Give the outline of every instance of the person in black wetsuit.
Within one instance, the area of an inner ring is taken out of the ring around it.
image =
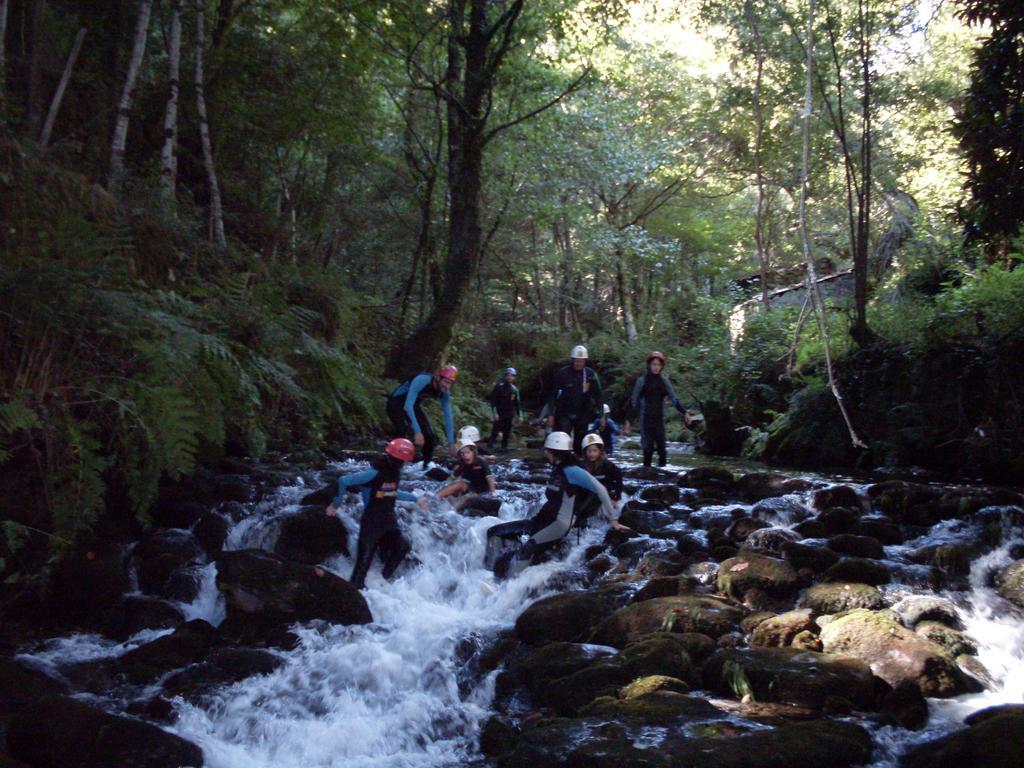
[[[370,469],[342,477],[338,482],[338,494],[326,508],[327,516],[335,516],[346,491],[361,489],[364,508],[360,524],[356,561],[350,581],[357,589],[364,589],[366,576],[375,554],[379,553],[384,563],[382,575],[389,580],[412,547],[399,527],[395,509],[396,501],[415,501],[422,509],[427,507],[426,498],[417,499],[413,494],[399,490],[402,464],[415,459],[415,447],[406,438],[396,438],[389,442],[383,455],[373,460]]]
[[[584,454],[583,467],[606,488],[614,508],[618,513],[623,493],[623,480],[620,468],[607,458],[604,441],[601,436],[595,433],[585,435],[582,443]],[[599,505],[595,496],[593,502],[589,504],[585,504],[578,514],[577,524],[581,527],[586,524],[586,520],[592,512],[596,511]]]
[[[454,453],[454,423],[451,404],[450,390],[457,376],[457,369],[452,365],[443,365],[434,374],[423,372],[402,383],[390,393],[387,403],[387,412],[392,424],[392,437],[405,437],[410,430],[413,434],[413,443],[422,448],[424,469],[429,465],[436,443],[436,437],[431,424],[422,409],[422,401],[428,398],[440,399],[444,418],[445,432],[450,452]]]
[[[549,418],[549,427],[554,430],[572,434],[574,451],[579,457],[583,437],[588,432],[591,421],[596,417],[600,419],[602,428],[605,424],[604,406],[600,380],[596,372],[587,365],[588,353],[584,346],[578,344],[571,352],[571,364],[560,369],[555,376],[550,403],[552,412]]]
[[[655,351],[649,354],[646,362],[647,372],[636,380],[631,397],[631,408],[640,423],[644,467],[651,467],[653,453],[657,450],[659,461],[658,466],[665,466],[667,462],[666,439],[663,408],[663,401],[667,396],[679,413],[683,415],[686,426],[691,425],[691,413],[679,402],[669,377],[663,373],[665,357],[661,352]],[[630,432],[630,424],[628,420],[625,425],[626,434]]]
[[[437,494],[437,498],[445,498],[451,496],[458,496],[452,502],[452,506],[459,509],[468,501],[476,495],[495,492],[496,488],[494,479],[490,469],[486,462],[479,458],[477,447],[471,440],[458,443],[457,450],[459,462],[452,472],[453,481],[443,488]]]
[[[517,417],[522,418],[519,391],[515,384],[517,373],[516,368],[508,367],[505,372],[503,380],[497,383],[492,390],[489,400],[492,407],[493,423],[492,432],[488,439],[488,446],[492,451],[499,432],[502,436],[501,447],[503,451],[507,449],[513,421]]]
[[[496,525],[488,529],[485,563],[499,579],[514,577],[531,564],[536,556],[555,545],[564,538],[571,528],[579,504],[595,495],[614,529],[630,530],[618,522],[608,491],[580,465],[572,450],[572,439],[566,432],[556,431],[548,435],[544,443],[548,461],[553,465],[546,489],[546,500],[537,514],[530,518]]]

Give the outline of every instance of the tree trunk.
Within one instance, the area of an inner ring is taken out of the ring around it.
[[[27,127],[29,135],[34,137],[38,131],[42,117],[43,103],[42,48],[44,33],[45,0],[34,0],[31,9],[31,49],[29,61]]]
[[[39,140],[41,149],[45,150],[48,144],[56,118],[60,108],[66,88],[70,79],[88,29],[82,27],[77,34],[60,81],[53,97]]]
[[[168,71],[169,93],[164,120],[163,145],[161,153],[161,169],[160,186],[162,195],[168,204],[174,202],[175,194],[177,163],[176,153],[177,133],[181,37],[181,0],[172,0],[171,7],[170,36],[168,54]]]
[[[638,335],[629,292],[627,288],[623,263],[624,254],[620,248],[615,251],[616,265],[616,277],[621,309],[627,341],[632,342],[636,341]]]
[[[855,320],[850,332],[855,341],[861,344],[868,342],[871,335],[867,326],[866,311],[872,173],[871,94],[870,63],[871,59],[869,17],[865,7],[867,0],[858,0],[859,46],[862,75],[862,136],[860,156],[861,166],[861,193],[858,200],[857,240],[854,252]]]
[[[764,232],[764,225],[766,213],[766,200],[762,159],[762,152],[765,124],[761,97],[764,63],[764,55],[759,28],[751,0],[746,0],[745,10],[749,24],[754,35],[756,72],[754,92],[754,105],[756,124],[756,133],[754,149],[754,158],[757,189],[757,206],[755,218],[755,248],[761,279],[762,304],[766,312],[771,309],[768,294],[768,263]]]
[[[152,0],[140,0],[138,18],[133,41],[132,51],[119,105],[112,143],[108,188],[115,193],[120,193],[124,178],[124,159],[130,114],[138,76],[146,47]]]
[[[196,0],[195,11],[196,20],[195,35],[195,83],[196,103],[203,156],[210,192],[210,223],[214,242],[222,249],[226,247],[226,238],[224,230],[222,203],[214,160],[210,135],[204,84],[205,0]]]
[[[10,0],[0,0],[0,119],[6,118],[6,50],[5,46],[7,22],[10,3]]]

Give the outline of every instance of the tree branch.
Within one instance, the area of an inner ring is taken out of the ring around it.
[[[565,89],[559,95],[534,109],[513,119],[499,125],[487,132],[483,140],[485,145],[499,133],[528,120],[554,106],[579,89],[592,70],[592,66],[588,65],[581,74]]]

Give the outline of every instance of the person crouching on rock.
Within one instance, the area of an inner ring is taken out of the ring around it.
[[[490,458],[495,458],[494,454],[488,450],[486,443],[481,444],[481,434],[476,426],[470,425],[466,425],[459,430],[458,437],[458,443],[465,443],[469,442],[476,445],[478,455]]]
[[[492,567],[496,578],[510,578],[517,575],[533,562],[534,557],[551,548],[564,538],[571,528],[578,504],[594,494],[614,529],[630,530],[618,522],[611,499],[606,488],[581,466],[573,451],[573,439],[567,432],[555,431],[548,435],[544,443],[547,458],[552,467],[546,490],[546,500],[538,513],[531,518],[497,525],[488,529],[485,565]]]
[[[607,490],[617,515],[618,514],[623,491],[623,482],[621,470],[606,455],[604,442],[601,436],[595,433],[584,435],[582,444],[584,455],[583,467]],[[591,495],[591,503],[582,503],[577,513],[576,525],[582,527],[586,524],[587,518],[598,509],[599,505],[597,498]]]
[[[467,502],[479,494],[495,493],[496,487],[494,478],[488,465],[479,457],[477,445],[470,441],[462,441],[457,446],[458,465],[452,471],[453,481],[439,491],[437,498],[456,497],[452,501],[452,506],[458,510]]]
[[[399,527],[395,509],[396,501],[415,501],[422,509],[428,506],[425,498],[417,499],[413,494],[399,490],[402,464],[415,460],[415,449],[412,442],[404,438],[395,438],[388,443],[383,455],[372,460],[370,469],[342,477],[338,482],[338,494],[326,509],[326,515],[335,516],[346,491],[361,490],[364,507],[359,531],[356,561],[350,581],[357,589],[365,589],[365,579],[375,554],[379,553],[384,563],[382,574],[388,580],[412,548]]]

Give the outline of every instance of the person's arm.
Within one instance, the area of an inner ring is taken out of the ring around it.
[[[409,502],[413,502],[417,501],[417,497],[413,493],[406,491],[400,491],[400,490],[396,492],[396,498],[398,501]]]
[[[608,469],[607,475],[609,483],[608,491],[610,497],[617,507],[621,499],[623,491],[623,482],[621,470],[618,466],[608,461],[607,465]]]
[[[492,474],[488,473],[486,477],[487,482],[488,486],[488,493],[492,494],[496,493],[496,483],[494,478]]]
[[[454,438],[454,422],[452,409],[450,392],[443,392],[441,398],[441,402],[444,418],[445,430],[448,444],[453,445],[455,441]]]
[[[342,503],[345,493],[350,489],[365,485],[373,481],[377,476],[378,472],[374,469],[368,469],[363,471],[348,475],[339,478],[338,483],[338,492],[328,507],[328,515]]]
[[[521,421],[523,417],[522,411],[520,394],[518,388],[513,384],[514,398],[517,415]]]
[[[687,409],[686,406],[682,405],[679,400],[669,377],[663,373],[662,376],[667,395],[670,401],[677,410],[681,413],[685,413]]]
[[[607,489],[595,478],[580,466],[571,466],[565,468],[565,476],[569,483],[593,493],[598,497],[603,511],[608,518],[616,522],[615,510]]]
[[[638,412],[640,398],[642,394],[644,381],[644,377],[640,376],[635,381],[630,400],[630,415],[636,419]]]
[[[492,420],[497,420],[498,416],[498,406],[500,383],[492,388],[489,398],[489,402],[491,407]]]
[[[610,416],[607,420],[607,424],[608,428],[613,436],[618,434],[620,430],[618,425]]]
[[[604,404],[601,384],[600,379],[597,373],[591,369],[593,375],[591,387],[592,396],[596,412],[599,414],[598,419],[603,425],[606,418],[603,412],[603,404]]]
[[[415,405],[421,391],[432,382],[432,375],[425,373],[418,375],[411,380],[404,404],[404,410],[409,419],[414,433],[421,433],[422,431],[415,414]]]
[[[555,374],[553,384],[547,405],[548,409],[548,420],[549,426],[554,426],[554,419],[557,408],[557,403],[563,390],[563,382],[565,369],[561,368]]]

